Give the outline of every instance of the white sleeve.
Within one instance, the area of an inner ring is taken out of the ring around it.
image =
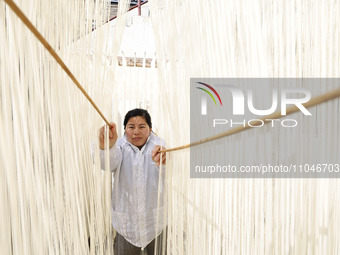
[[[118,167],[120,166],[122,159],[122,152],[120,147],[118,147],[115,143],[115,145],[111,147],[109,151],[110,169],[113,172],[115,172]],[[100,150],[100,161],[101,169],[105,170],[105,150]]]

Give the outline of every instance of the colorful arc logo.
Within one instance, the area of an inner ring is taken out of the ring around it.
[[[220,97],[216,90],[211,86],[205,83],[201,82],[197,82],[197,83],[206,87],[212,91],[217,97],[218,98],[221,105],[222,107],[222,102]],[[202,97],[201,108],[201,113],[202,115],[206,115],[207,113],[207,104],[206,97]],[[216,101],[212,93],[206,89],[205,88],[197,87],[195,88],[202,90],[208,94],[212,99],[214,101],[215,105],[217,105]]]
[[[208,88],[216,95],[219,100],[219,101],[222,107],[222,102],[220,97],[216,90],[211,86],[207,84],[201,82],[197,82],[197,83],[207,87]],[[205,89],[200,87],[195,87],[202,90],[206,92],[212,99],[214,101],[215,105],[217,105],[216,101],[213,95],[212,94],[212,93]]]

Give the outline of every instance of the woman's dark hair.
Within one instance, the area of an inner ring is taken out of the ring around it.
[[[130,118],[133,117],[139,116],[143,117],[150,128],[152,128],[151,116],[150,115],[147,110],[143,109],[136,108],[136,109],[131,110],[125,115],[124,122],[124,131],[125,129],[127,124]]]

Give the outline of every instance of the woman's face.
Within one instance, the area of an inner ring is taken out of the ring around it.
[[[128,121],[126,125],[125,132],[127,139],[130,143],[141,149],[146,142],[151,132],[151,129],[144,118],[140,116],[134,116],[136,117],[131,117]]]

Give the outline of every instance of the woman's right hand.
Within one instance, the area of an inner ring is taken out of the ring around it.
[[[116,128],[116,124],[112,122],[110,123],[109,132],[109,148],[113,148],[111,147],[116,143],[118,136]],[[105,136],[106,136],[105,132],[107,132],[106,129],[109,126],[105,125],[101,127],[99,131],[99,135],[100,149],[103,150],[105,149],[105,143],[106,145]]]

